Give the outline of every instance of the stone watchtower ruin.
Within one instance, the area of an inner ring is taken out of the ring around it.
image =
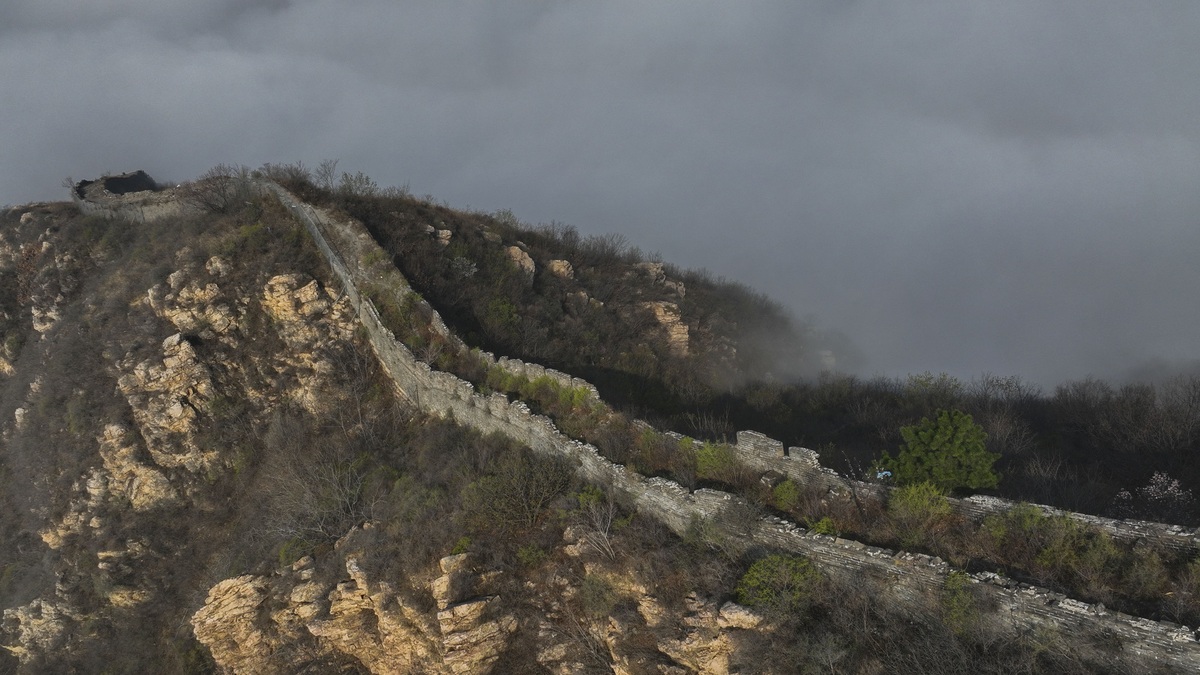
[[[142,169],[122,174],[103,176],[95,180],[82,180],[74,185],[71,194],[73,200],[83,213],[108,218],[123,218],[144,222],[183,215],[187,208],[187,204],[176,187],[163,187]]]
[[[82,180],[74,185],[74,197],[79,200],[90,199],[98,201],[110,196],[121,195],[139,192],[156,192],[160,190],[159,185],[144,171],[138,170],[133,172],[112,176],[105,176],[95,180]]]

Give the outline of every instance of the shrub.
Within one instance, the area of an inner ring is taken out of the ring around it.
[[[359,444],[351,439],[326,440],[317,438],[315,430],[293,416],[282,413],[275,417],[266,430],[267,460],[265,471],[267,478],[262,495],[267,507],[267,516],[263,525],[265,531],[284,539],[296,539],[312,546],[339,538],[352,526],[373,518],[383,492],[375,480],[380,467]]]
[[[1132,491],[1126,490],[1120,491],[1114,500],[1112,510],[1115,516],[1121,518],[1134,518],[1179,523],[1194,523],[1196,512],[1196,501],[1192,492],[1182,487],[1179,481],[1162,472],[1156,472],[1145,486]]]
[[[559,405],[568,410],[573,410],[581,408],[590,395],[590,391],[585,387],[572,387],[568,388],[561,388],[559,391]]]
[[[548,558],[548,554],[546,550],[532,543],[520,546],[517,553],[518,560],[523,566],[530,567],[535,567],[539,565]]]
[[[595,486],[589,485],[575,496],[579,506],[572,514],[587,532],[586,542],[590,548],[604,555],[611,560],[616,560],[616,552],[614,548],[614,534],[628,525],[633,517],[633,513],[623,518],[619,516],[619,509],[616,503],[606,492]]]
[[[1177,575],[1170,584],[1171,592],[1167,593],[1167,608],[1174,620],[1180,623],[1186,623],[1194,625],[1194,620],[1200,612],[1200,558],[1196,558],[1188,563]]]
[[[287,566],[311,552],[312,547],[310,543],[300,538],[293,538],[287,540],[280,545],[278,552],[278,562],[280,567]]]
[[[963,571],[953,571],[947,577],[943,585],[941,597],[941,605],[943,622],[957,635],[962,635],[968,632],[978,619],[979,613],[975,603],[975,599],[970,590],[971,578]]]
[[[973,420],[971,416],[958,410],[939,410],[935,421],[925,417],[918,425],[902,427],[901,434],[905,443],[896,459],[885,453],[879,463],[879,468],[892,471],[896,481],[902,485],[923,482],[929,482],[948,492],[963,487],[975,489],[997,487],[999,478],[992,467],[1000,455],[986,451],[986,434]]]
[[[990,556],[998,562],[1024,570],[1040,582],[1066,588],[1084,597],[1109,602],[1121,584],[1122,569],[1125,565],[1127,554],[1119,549],[1107,533],[1063,515],[1047,516],[1036,506],[1020,505],[1001,515],[987,517],[981,530],[989,540]],[[1133,568],[1126,571],[1124,594],[1143,595],[1150,586],[1159,586],[1157,566],[1161,561],[1147,553],[1141,561],[1136,553],[1132,559]]]
[[[567,490],[573,478],[572,470],[565,462],[553,458],[533,457],[530,451],[509,452],[493,465],[491,473],[468,486],[464,492],[463,499],[469,525],[478,531],[497,530],[513,530],[533,527],[553,501]]]
[[[1124,592],[1133,597],[1143,600],[1154,600],[1163,596],[1169,582],[1169,576],[1160,555],[1152,549],[1145,547],[1139,547],[1133,551],[1129,565],[1123,576],[1122,585]]]
[[[888,505],[888,514],[897,537],[903,547],[914,547],[929,544],[948,524],[953,512],[953,508],[940,488],[932,483],[922,482],[901,487],[892,492]]]
[[[375,181],[361,171],[357,171],[354,175],[343,171],[337,189],[338,193],[343,197],[374,197],[379,191],[379,186]]]
[[[783,511],[789,511],[793,509],[798,505],[800,498],[800,490],[798,486],[794,481],[787,479],[778,484],[772,491],[772,501],[775,507]]]
[[[736,457],[732,448],[729,445],[705,442],[695,451],[696,459],[696,473],[699,478],[713,480],[727,480],[729,475],[736,466]]]
[[[814,601],[823,579],[821,574],[810,561],[803,557],[779,554],[772,554],[755,562],[746,572],[738,583],[736,591],[739,603],[777,615],[793,617],[806,611]]]
[[[588,574],[584,579],[579,592],[579,597],[583,610],[588,616],[597,617],[605,617],[611,615],[617,601],[617,594],[611,583],[605,579],[594,574]]]
[[[830,517],[826,516],[815,522],[807,523],[810,531],[816,534],[835,536],[839,534],[838,528],[833,520]]]
[[[184,191],[184,199],[195,206],[211,213],[228,213],[239,210],[254,198],[254,190],[249,167],[220,164],[203,174],[194,182],[187,185]]]

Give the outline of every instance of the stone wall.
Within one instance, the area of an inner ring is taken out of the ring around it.
[[[270,186],[280,199],[309,229],[358,311],[371,345],[399,391],[425,411],[452,418],[483,433],[500,433],[528,446],[537,453],[570,459],[582,479],[611,487],[619,497],[682,535],[696,519],[707,519],[742,541],[809,556],[830,574],[856,580],[864,575],[884,580],[891,593],[902,600],[939,592],[951,567],[938,558],[872,547],[854,541],[814,534],[773,516],[748,523],[722,518],[742,500],[730,494],[704,489],[691,492],[671,480],[644,477],[602,457],[594,447],[565,437],[547,417],[532,414],[527,406],[498,394],[480,396],[471,384],[418,361],[383,324],[373,305],[361,298],[354,285],[361,258],[343,259],[342,253],[369,239],[360,223],[335,219],[298,201],[278,186]],[[1082,636],[1085,644],[1120,643],[1126,655],[1181,669],[1200,670],[1200,644],[1195,633],[1187,627],[1125,615],[990,573],[971,575],[975,587],[996,608],[991,615],[1005,619],[995,626],[1001,631],[1049,630]],[[785,453],[782,443],[753,432],[741,432],[737,448],[744,461],[757,468],[774,469],[800,480],[821,481],[833,487],[846,481],[821,465],[816,453],[797,447]],[[528,364],[512,366],[524,374],[530,372]],[[862,489],[881,490],[882,486],[861,483]]]
[[[805,448],[791,447],[785,451],[782,443],[756,432],[745,431],[737,433],[737,456],[749,466],[762,471],[773,470],[785,475],[797,483],[819,486],[830,490],[855,489],[861,494],[884,496],[891,488],[878,484],[851,480],[820,464],[818,453]],[[1197,529],[1168,524],[1129,520],[1119,520],[1060,510],[1050,506],[1034,504],[1048,516],[1065,516],[1103,530],[1115,539],[1127,543],[1146,542],[1162,548],[1193,553],[1200,548]],[[1018,505],[1014,502],[1000,498],[978,495],[962,499],[951,498],[950,502],[963,515],[974,520],[981,520],[987,516],[1002,514]]]
[[[482,352],[482,356],[491,364],[494,364],[515,375],[522,376],[532,381],[542,377],[546,377],[554,381],[561,387],[572,389],[586,389],[589,396],[596,399],[600,398],[598,391],[594,385],[582,379],[574,377],[562,372],[536,364],[523,362],[517,359],[502,356],[498,358],[488,352]]]

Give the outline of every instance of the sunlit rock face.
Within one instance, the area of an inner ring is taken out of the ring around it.
[[[351,531],[336,543],[334,551],[318,558],[306,557],[267,576],[246,575],[222,581],[210,590],[204,607],[191,618],[196,636],[209,648],[219,666],[235,673],[290,673],[313,657],[325,663],[355,663],[372,673],[395,675],[417,672],[463,675],[489,672],[517,627],[517,619],[505,612],[502,597],[489,591],[497,574],[480,571],[467,553],[442,559],[442,575],[433,579],[427,587],[435,602],[434,608],[421,598],[408,597],[388,581],[373,579],[361,562],[369,553],[371,524]]]

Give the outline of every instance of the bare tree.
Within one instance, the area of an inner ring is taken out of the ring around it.
[[[1013,411],[1004,409],[997,409],[982,413],[979,417],[981,425],[987,434],[987,445],[989,450],[1003,455],[1018,454],[1024,454],[1032,450],[1036,445],[1036,437],[1028,424]]]
[[[1197,436],[1200,431],[1200,377],[1194,375],[1189,377],[1181,376],[1171,379],[1157,387],[1158,414],[1150,434],[1152,447],[1163,452],[1176,452],[1192,448],[1197,441]]]
[[[377,506],[367,487],[372,466],[367,457],[348,439],[318,439],[316,432],[304,419],[281,412],[273,420],[265,438],[270,457],[265,467],[267,479],[265,494],[268,504],[268,517],[263,529],[272,535],[314,544],[340,537],[352,526],[371,519]]]
[[[617,560],[613,540],[614,534],[624,521],[619,518],[620,510],[611,495],[597,487],[588,486],[577,495],[579,506],[575,513],[586,532],[584,540],[589,547],[611,560]]]
[[[183,193],[185,200],[207,212],[216,213],[229,213],[240,209],[253,199],[254,194],[250,168],[245,166],[220,164],[201,175],[199,179],[187,184]]]
[[[338,160],[334,159],[326,159],[321,161],[314,173],[314,178],[317,186],[328,191],[333,191],[336,186]]]
[[[362,197],[373,197],[377,195],[379,191],[378,184],[366,174],[363,172],[359,171],[353,174],[347,172],[343,172],[337,187],[337,191],[343,196]]]
[[[312,176],[308,169],[304,165],[302,161],[298,161],[293,164],[279,164],[265,163],[258,171],[267,178],[277,183],[283,183],[300,182],[310,180]]]

